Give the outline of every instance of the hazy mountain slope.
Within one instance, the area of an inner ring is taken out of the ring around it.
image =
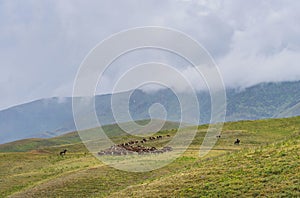
[[[300,110],[293,112],[289,114],[287,112],[290,108],[300,103],[300,82],[286,82],[284,83],[264,83],[251,87],[244,89],[246,90],[239,91],[229,90],[227,93],[228,100],[227,111],[227,120],[250,119],[256,119],[276,117],[285,117],[299,115]]]
[[[50,98],[32,102],[7,109],[0,112],[0,143],[21,139],[33,137],[51,137],[75,130],[72,112],[72,102],[71,98]],[[300,115],[300,81],[295,82],[273,83],[263,83],[243,90],[227,89],[227,115],[226,120],[230,121],[246,119],[256,119],[278,117],[284,117]],[[155,103],[161,103],[165,108],[167,112],[167,120],[176,121],[180,120],[180,111],[178,99],[174,93],[170,89],[166,89],[148,93],[137,90],[131,95],[129,107],[131,115],[134,120],[149,119],[149,107]],[[104,95],[96,96],[95,105],[100,124],[105,125],[115,123],[112,113],[111,106],[111,95]],[[208,123],[210,120],[210,97],[208,92],[203,91],[198,93],[198,97],[200,106],[200,117],[201,123]],[[120,101],[117,105],[128,105]],[[128,93],[120,93],[120,98]],[[159,114],[157,119],[162,119]],[[124,119],[123,122],[131,121]]]
[[[26,104],[20,105],[4,110],[0,112],[0,143],[14,140],[26,138],[43,136],[43,134],[48,132],[44,137],[47,137],[46,135],[54,136],[61,134],[61,132],[65,132],[69,131],[74,130],[73,118],[71,108],[72,107],[71,98],[64,98],[62,102],[59,98],[52,98],[50,99],[44,99],[31,102]]]

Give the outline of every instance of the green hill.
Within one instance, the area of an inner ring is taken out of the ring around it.
[[[299,197],[300,195],[300,133],[293,138],[279,143],[275,143],[264,147],[250,149],[224,156],[215,159],[204,161],[196,161],[193,165],[178,173],[158,179],[154,181],[150,181],[128,187],[121,191],[112,194],[112,197],[134,197],[143,195],[143,197],[167,197],[171,195],[175,197],[247,197]]]
[[[49,150],[49,147],[63,147],[70,148],[76,146],[75,150],[80,151],[87,152],[85,148],[81,142],[81,140],[77,132],[72,132],[63,135],[51,138],[32,138],[20,140],[4,144],[0,144],[0,152],[24,152],[32,150],[40,149],[44,149]],[[116,124],[112,124],[110,125],[106,125],[102,127],[103,131],[108,135],[106,136],[110,137],[124,136],[127,134]],[[162,130],[173,129],[178,129],[179,123],[167,121],[163,125]],[[151,120],[139,120],[141,121],[136,121],[138,124],[143,125],[147,124]],[[153,120],[154,123],[163,122],[160,120]],[[96,128],[90,130],[98,130]],[[131,124],[130,122],[127,124]]]
[[[185,153],[168,166],[150,172],[134,173],[117,170],[103,164],[89,154],[85,154],[85,149],[81,143],[77,142],[59,145],[46,146],[26,152],[0,152],[0,194],[2,198],[7,196],[16,197],[103,197],[107,196],[118,197],[216,197],[234,197],[238,196],[245,197],[265,196],[274,197],[299,197],[300,166],[300,133],[300,117],[293,118],[250,121],[230,122],[225,124],[221,137],[208,155],[202,158],[198,157],[199,151],[207,126],[203,125],[198,127],[198,132],[193,142]],[[131,138],[125,135],[111,138],[117,143]],[[59,156],[57,152],[66,147],[71,151],[64,157]],[[158,132],[158,134],[164,134],[175,135],[176,131],[171,129]],[[65,141],[67,137],[73,134],[57,137],[56,141]],[[233,141],[237,138],[241,139],[241,145],[234,145]],[[155,143],[163,145],[165,141]],[[28,140],[27,144],[35,141]]]

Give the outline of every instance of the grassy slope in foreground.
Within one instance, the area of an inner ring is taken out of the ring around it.
[[[171,195],[175,197],[197,197],[201,196],[208,197],[275,197],[300,197],[300,133],[293,138],[279,143],[275,143],[264,147],[254,148],[223,156],[212,160],[197,162],[190,168],[170,176],[153,181],[147,182],[133,186],[130,186],[123,190],[112,194],[111,197],[168,197]]]
[[[70,151],[63,159],[56,154],[58,150],[67,147],[65,145],[43,148],[44,152],[0,153],[0,195],[16,197],[93,197],[113,196],[118,197],[122,195],[127,196],[151,197],[160,196],[186,196],[190,197],[209,196],[232,196],[236,195],[253,196],[259,195],[280,196],[299,196],[299,144],[299,136],[295,134],[300,131],[300,117],[293,118],[250,121],[245,121],[226,123],[223,129],[222,137],[212,151],[204,158],[198,158],[199,145],[201,144],[207,126],[200,126],[197,136],[185,154],[169,165],[158,170],[142,173],[132,173],[117,170],[102,164],[90,155],[84,155],[78,148],[78,144],[68,144]],[[233,141],[238,137],[242,141],[240,146],[233,145]],[[123,141],[129,137],[115,137],[116,142]],[[169,130],[160,133],[174,135],[175,131]],[[278,141],[282,143],[273,143]]]

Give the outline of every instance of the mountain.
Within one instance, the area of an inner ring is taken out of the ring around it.
[[[72,106],[72,98],[68,97],[64,98],[59,98],[55,97],[53,98],[43,99],[20,105],[4,110],[0,111],[0,143],[3,143],[26,138],[38,137],[41,138],[58,136],[67,132],[75,131],[76,129],[73,119]],[[253,120],[266,118],[287,117],[300,115],[300,81],[293,82],[269,83],[262,83],[242,90],[234,89],[226,89],[227,99],[227,110],[226,121],[245,120]],[[167,113],[167,117],[163,118],[160,114],[155,117],[159,119],[164,119],[172,121],[179,121],[181,113],[178,100],[175,94],[169,89],[164,89],[153,92],[145,92],[141,90],[135,90],[130,97],[129,105],[129,109],[133,120],[149,119],[149,109],[153,103],[159,103],[163,105]],[[116,122],[113,116],[111,108],[111,101],[112,95],[109,94],[105,95],[99,95],[95,97],[95,106],[98,118],[101,125],[112,124]],[[202,91],[197,94],[200,106],[200,124],[209,123],[210,119],[210,97],[207,91]],[[116,103],[121,106],[127,103],[121,100],[124,96],[130,94],[127,92],[118,94],[119,101]],[[122,122],[127,122],[132,120],[123,119]]]

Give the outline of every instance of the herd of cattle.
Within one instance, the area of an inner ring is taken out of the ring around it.
[[[136,153],[140,155],[143,154],[148,154],[152,153],[153,154],[157,154],[171,151],[173,150],[172,147],[167,146],[162,148],[163,149],[158,149],[155,147],[147,147],[142,145],[142,144],[147,142],[148,141],[153,141],[162,139],[163,138],[160,134],[160,136],[152,137],[147,138],[149,139],[144,138],[141,140],[140,141],[136,140],[132,140],[128,142],[111,146],[110,148],[98,152],[98,155],[102,156],[103,155],[125,155],[134,154]],[[166,135],[166,137],[171,137],[168,135]]]
[[[148,139],[144,138],[140,141],[136,140],[132,140],[128,142],[115,145],[114,145],[107,149],[98,152],[98,155],[102,156],[103,155],[120,155],[137,154],[141,155],[142,154],[157,154],[172,151],[173,149],[172,147],[168,146],[158,149],[155,147],[147,147],[142,145],[148,141],[152,141],[164,139],[162,135],[154,137],[149,137]],[[60,156],[64,156],[66,154],[67,150],[65,149],[59,153]],[[240,139],[236,139],[237,140],[233,143],[238,146],[240,143]],[[221,138],[221,135],[217,135],[216,138]],[[169,135],[164,136],[168,138],[171,136]]]

